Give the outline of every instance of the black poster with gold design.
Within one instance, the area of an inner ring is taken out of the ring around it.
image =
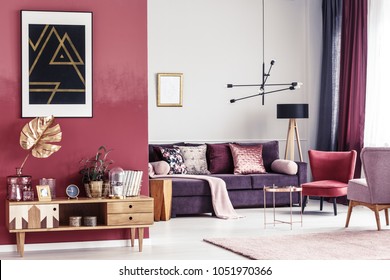
[[[53,12],[31,11],[22,11],[22,117],[31,117],[53,115],[57,117],[92,117],[92,74],[91,64],[92,56],[92,14],[81,12]]]

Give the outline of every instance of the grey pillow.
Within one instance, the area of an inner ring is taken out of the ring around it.
[[[203,145],[195,146],[175,146],[173,147],[179,148],[184,160],[184,163],[187,169],[187,174],[200,175],[206,175],[210,174],[210,173],[208,169],[206,158],[206,154],[207,146],[208,145],[204,144]]]

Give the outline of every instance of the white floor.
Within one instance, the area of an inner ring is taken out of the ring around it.
[[[245,260],[246,258],[203,241],[203,238],[212,237],[230,237],[263,236],[281,234],[299,234],[303,233],[347,230],[351,231],[370,230],[376,231],[375,217],[372,211],[362,207],[354,209],[348,230],[344,228],[348,206],[338,205],[338,215],[334,217],[332,204],[324,202],[324,211],[319,212],[319,202],[315,200],[310,200],[303,216],[303,227],[298,223],[294,224],[292,231],[289,224],[268,225],[264,229],[264,212],[263,208],[251,209],[237,209],[238,213],[245,217],[231,220],[224,220],[206,215],[202,216],[180,217],[165,221],[156,222],[150,229],[150,239],[145,241],[143,252],[139,252],[137,247],[124,247],[56,250],[32,251],[25,251],[24,260]],[[277,208],[276,214],[278,219],[289,220],[290,210],[286,208]],[[15,260],[22,259],[16,252],[0,253],[0,260]],[[383,230],[390,231],[390,226],[385,226],[384,213],[381,213],[382,225]],[[299,207],[293,207],[294,220],[299,219]],[[267,209],[267,218],[270,222],[272,218],[272,209]]]

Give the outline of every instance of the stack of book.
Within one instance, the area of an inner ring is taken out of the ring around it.
[[[138,196],[140,193],[141,188],[143,171],[139,170],[125,170],[124,173],[124,181],[123,196],[129,197],[134,196]]]

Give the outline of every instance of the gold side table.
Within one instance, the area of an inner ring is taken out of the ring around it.
[[[300,207],[300,221],[293,221],[292,212],[292,194],[298,192],[300,195],[300,204],[302,203],[302,187],[290,186],[279,187],[275,186],[266,186],[263,188],[264,196],[264,227],[265,229],[267,224],[272,224],[275,226],[276,223],[285,223],[290,224],[290,229],[292,229],[292,224],[298,222],[300,222],[302,227],[303,223],[302,214],[302,209],[301,204]],[[286,221],[278,220],[276,219],[275,202],[275,194],[278,193],[289,193],[290,197],[290,221]],[[267,223],[266,218],[266,194],[268,193],[272,193],[273,199],[273,222],[271,223]]]

